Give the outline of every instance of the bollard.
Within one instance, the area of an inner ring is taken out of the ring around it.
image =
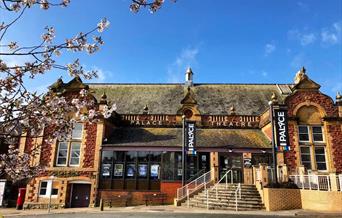
[[[101,197],[100,202],[100,211],[103,211],[104,207],[103,209],[104,206],[103,205],[103,199]]]

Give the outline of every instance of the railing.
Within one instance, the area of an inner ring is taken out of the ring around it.
[[[218,199],[218,186],[221,182],[221,180],[222,182],[224,178],[225,180],[225,187],[228,188],[228,175],[230,172],[231,178],[230,176],[231,180],[231,185],[233,182],[233,172],[232,170],[228,170],[222,177],[210,190],[206,190],[207,209],[209,209],[209,191],[211,191],[215,189],[216,191],[216,199]]]
[[[212,172],[213,171],[209,171],[189,183],[182,187],[177,189],[177,201],[184,199],[186,196],[189,201],[189,195],[203,187],[206,191],[207,184],[211,182],[212,180],[211,176]]]
[[[290,179],[299,187],[297,188],[305,189],[323,191],[331,191],[331,183],[330,178],[329,176],[321,175],[290,175],[289,178]]]
[[[186,181],[185,183],[187,184],[192,181],[199,177],[205,173],[206,169],[204,169],[206,168],[202,169],[199,171],[197,173],[187,180]]]
[[[235,206],[237,212],[238,210],[238,195],[240,200],[241,198],[241,183],[239,183],[237,188],[235,192]]]

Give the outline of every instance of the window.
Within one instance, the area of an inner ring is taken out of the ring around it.
[[[58,146],[57,159],[57,166],[65,166],[67,162],[68,146],[69,145],[65,142],[60,142]]]
[[[79,166],[80,162],[81,145],[82,131],[82,124],[76,123],[74,126],[72,133],[72,138],[67,141],[58,143],[58,148],[56,158],[56,166]]]
[[[300,147],[301,157],[301,164],[307,169],[311,169],[311,160],[310,147]]]
[[[72,139],[82,139],[82,135],[83,125],[80,123],[75,123],[72,131]]]
[[[317,166],[317,170],[327,170],[326,164],[325,153],[325,147],[321,146],[323,147],[315,147],[315,157]]]
[[[309,141],[309,132],[308,128],[309,130],[308,126],[299,126],[299,141]]]
[[[313,141],[315,142],[321,142],[325,141],[323,139],[322,127],[320,126],[315,126],[313,127],[312,128]]]
[[[299,133],[299,141],[301,142],[300,149],[301,164],[307,169],[318,170],[327,170],[325,152],[324,138],[323,134],[323,130],[322,126],[306,126],[302,125],[298,127]]]
[[[58,187],[59,183],[56,181],[49,180],[47,181],[41,181],[40,185],[39,196],[42,197],[50,197],[50,193],[51,195],[51,197],[57,197],[58,193]]]
[[[72,142],[71,145],[70,160],[69,165],[73,166],[77,166],[79,165],[80,157],[80,144],[81,146],[80,142]]]

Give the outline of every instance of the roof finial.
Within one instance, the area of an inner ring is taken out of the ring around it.
[[[149,108],[148,108],[147,104],[146,104],[143,109],[143,114],[148,114],[148,112]]]
[[[235,115],[235,109],[234,105],[232,105],[229,110],[230,110],[230,114],[233,115]]]
[[[191,68],[189,66],[186,71],[185,78],[185,84],[189,86],[191,86],[193,83],[193,73]]]
[[[105,104],[107,104],[107,96],[105,92],[106,91],[104,91],[101,97],[100,103]]]
[[[342,102],[342,97],[340,93],[341,92],[337,92],[336,97],[336,102]]]
[[[295,85],[296,84],[300,83],[303,79],[307,78],[306,71],[305,67],[303,66],[296,74],[294,81]]]

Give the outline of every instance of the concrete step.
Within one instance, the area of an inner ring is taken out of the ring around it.
[[[235,204],[231,204],[227,205],[228,204],[213,203],[209,203],[209,209],[213,209],[228,210],[236,210],[236,206]],[[245,205],[238,204],[238,210],[242,211],[249,210],[259,210],[264,209],[263,205],[255,206],[247,205],[249,206]],[[207,204],[203,204],[194,202],[190,202],[189,204],[189,207],[206,208],[207,208]],[[187,203],[185,203],[181,205],[185,207],[187,207],[188,206]]]
[[[239,199],[238,197],[238,201],[245,202],[262,202],[261,198],[259,197],[254,197],[252,198],[243,198]],[[229,202],[234,201],[235,203],[235,198],[222,198],[218,197],[216,200],[216,197],[210,197],[207,199],[214,201]],[[201,200],[205,201],[207,200],[206,196],[195,196],[195,197],[190,199],[190,201],[193,199]]]
[[[262,201],[246,201],[238,199],[238,204],[245,205],[262,205]],[[208,199],[208,202],[211,203],[216,203],[218,202],[224,204],[234,204],[235,206],[235,200],[222,200],[212,199]],[[190,202],[195,202],[202,203],[206,204],[207,203],[207,199],[203,199],[193,198],[195,199],[191,199]]]

